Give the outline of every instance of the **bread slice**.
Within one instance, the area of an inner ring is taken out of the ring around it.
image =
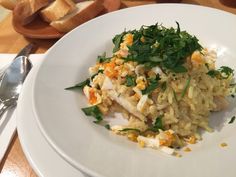
[[[58,20],[52,22],[49,24],[58,30],[58,31],[63,32],[67,32],[73,29],[79,25],[95,17],[101,13],[104,9],[103,0],[95,0],[94,2],[92,1],[85,1],[77,4],[77,11],[72,13],[72,14],[67,15],[64,17]]]
[[[120,9],[121,4],[121,0],[104,0],[103,2],[105,9],[105,13],[106,13],[118,10],[119,9]]]
[[[13,10],[17,2],[17,0],[0,0],[0,5],[9,10]]]
[[[37,14],[38,11],[44,7],[46,7],[49,3],[51,1],[47,0],[22,0],[18,2],[17,3],[14,9],[13,10],[13,16],[14,20],[18,22],[19,24],[24,25],[28,24],[29,23],[34,19]]]
[[[76,10],[76,4],[71,0],[56,0],[47,7],[42,10],[41,10],[40,14],[44,20],[50,23],[50,22],[55,21]]]

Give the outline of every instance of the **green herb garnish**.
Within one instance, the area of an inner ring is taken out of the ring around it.
[[[231,83],[230,86],[232,87],[236,86],[236,83]]]
[[[163,130],[163,125],[162,121],[163,115],[161,115],[157,117],[154,124],[150,127],[147,129],[147,130],[155,132],[159,132],[159,129]]]
[[[136,85],[135,78],[134,76],[127,75],[126,77],[126,81],[125,85],[128,87],[132,87]]]
[[[95,76],[96,76],[100,73],[104,73],[102,72],[105,70],[99,69],[97,73],[91,76],[91,80],[93,80]]]
[[[187,72],[187,70],[184,66],[180,65],[175,67],[172,69],[175,73],[182,73]]]
[[[122,32],[124,33],[119,34],[114,37],[112,41],[113,41],[114,45],[115,45],[113,49],[113,53],[117,52],[119,50],[120,44],[122,41],[123,36],[127,33],[126,32]]]
[[[178,102],[177,94],[176,93],[174,89],[173,88],[173,93],[175,101]]]
[[[235,121],[236,117],[234,115],[228,123],[229,124],[231,124]]]
[[[209,70],[207,73],[210,77],[215,78],[213,77],[219,78],[220,76],[220,72],[216,70]]]
[[[106,57],[106,52],[102,53],[104,54],[98,56],[97,58],[97,62],[101,63],[108,62],[110,61],[111,57]]]
[[[206,68],[209,70],[209,64],[207,63],[205,63]]]
[[[186,82],[185,86],[181,94],[181,98],[183,98],[186,93],[188,88],[190,84],[191,77],[189,77]]]
[[[141,134],[141,130],[133,128],[125,128],[119,131],[121,131],[121,132],[134,131],[139,133],[140,134]]]
[[[93,116],[96,120],[95,122],[94,120],[94,123],[98,123],[102,121],[103,120],[103,116],[99,108],[97,108],[99,107],[95,105],[95,106],[88,107],[86,108],[82,108],[82,110],[85,114],[85,115],[89,116]]]
[[[107,124],[103,126],[105,127],[105,128],[109,130],[111,130],[111,128],[109,124]]]
[[[149,26],[143,26],[138,30],[126,31],[120,34],[121,35],[116,35],[112,42],[116,45],[114,46],[113,53],[119,50],[120,45],[123,41],[123,36],[129,33],[133,34],[133,43],[129,48],[129,55],[123,60],[130,60],[138,62],[140,64],[145,64],[145,66],[158,66],[164,69],[167,69],[173,72],[186,72],[187,70],[183,65],[185,62],[187,57],[191,55],[194,51],[203,49],[199,43],[196,37],[189,34],[185,31],[181,31],[179,24],[176,21],[177,25],[177,29],[172,28],[167,28],[161,25],[157,24]]]
[[[166,90],[167,86],[167,82],[163,82],[161,85],[161,88],[163,92]]]
[[[213,78],[224,79],[228,79],[229,76],[233,75],[234,70],[226,66],[222,66],[217,70],[210,70],[206,73]]]
[[[219,69],[219,70],[221,73],[223,79],[227,79],[229,76],[233,74],[234,70],[226,66],[221,66]]]
[[[158,87],[158,80],[160,80],[160,78],[158,77],[154,79],[153,78],[149,79],[148,78],[149,84],[146,88],[145,90],[142,90],[142,94],[145,95],[145,94],[149,94],[153,91]]]
[[[85,86],[90,84],[90,79],[89,78],[87,79],[86,80],[75,85],[74,86],[65,88],[65,90],[70,90],[79,89],[83,89],[84,87]]]

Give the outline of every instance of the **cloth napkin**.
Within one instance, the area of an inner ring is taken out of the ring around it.
[[[12,109],[7,111],[3,116],[0,121],[0,162],[1,162],[11,141],[15,133],[16,129],[16,119],[15,110],[14,108]],[[17,54],[0,54],[0,68],[2,68],[7,65],[10,64],[16,55]],[[31,54],[29,58],[34,66],[40,64],[42,61],[44,57],[44,54]],[[31,68],[34,69],[34,68],[35,67]]]

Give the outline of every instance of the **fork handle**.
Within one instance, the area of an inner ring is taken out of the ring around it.
[[[2,102],[0,104],[0,121],[2,119],[3,115],[6,111],[8,108],[16,106],[14,105],[9,105],[11,104],[7,105]]]

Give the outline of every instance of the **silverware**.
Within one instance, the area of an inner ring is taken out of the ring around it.
[[[32,50],[34,45],[32,43],[30,44],[29,44],[22,49],[17,55],[14,59],[15,59],[21,56],[27,56],[28,57]],[[0,69],[0,82],[2,79],[3,75],[5,71],[9,66],[11,64],[8,64],[4,66]]]
[[[19,52],[19,53],[8,67],[7,67],[2,76],[2,79],[0,83],[0,120],[4,113],[7,109],[16,106],[18,97],[25,79],[30,70],[31,70],[32,66],[31,62],[27,59],[34,46],[33,44],[29,44]]]

